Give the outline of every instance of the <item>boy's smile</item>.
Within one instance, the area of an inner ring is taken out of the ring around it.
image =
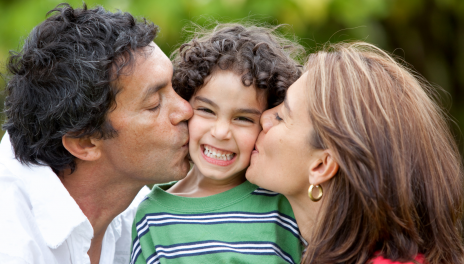
[[[190,155],[197,169],[204,177],[221,182],[229,182],[236,177],[240,179],[240,183],[244,181],[244,173],[249,163],[254,144],[261,129],[259,119],[266,106],[263,94],[258,92],[254,86],[247,87],[243,85],[240,76],[230,71],[218,70],[204,86],[191,98],[190,103],[194,110],[194,115],[189,121],[189,130],[190,138],[189,147]]]
[[[201,145],[201,147],[205,160],[213,164],[215,164],[221,166],[227,166],[231,164],[235,161],[236,154],[233,152],[227,151],[222,149],[218,149],[213,147],[209,145]]]

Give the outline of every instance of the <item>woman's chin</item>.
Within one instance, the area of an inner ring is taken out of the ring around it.
[[[250,182],[257,185],[259,184],[255,181],[256,179],[256,172],[255,170],[252,162],[250,162],[250,166],[248,167],[246,172],[245,175],[246,179]]]

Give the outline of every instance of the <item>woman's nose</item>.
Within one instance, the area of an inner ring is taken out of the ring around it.
[[[271,127],[272,128],[274,125],[275,120],[274,116],[276,111],[275,107],[271,109],[267,110],[266,111],[262,113],[260,120],[261,125],[264,133],[267,133]]]

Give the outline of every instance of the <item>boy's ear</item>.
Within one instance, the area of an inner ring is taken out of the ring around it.
[[[80,138],[76,138],[68,135],[62,136],[62,144],[72,155],[81,160],[90,161],[94,161],[99,159],[101,155],[101,151],[98,143],[96,139],[90,136]]]
[[[338,171],[339,167],[338,163],[334,160],[330,150],[326,149],[320,153],[318,158],[313,161],[310,165],[309,172],[309,183],[315,185],[319,185],[333,178]]]

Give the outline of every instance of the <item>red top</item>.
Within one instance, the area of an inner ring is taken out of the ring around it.
[[[372,259],[372,264],[415,264],[412,262],[405,262],[407,263],[398,262],[387,259],[381,256],[379,256],[377,257]],[[423,255],[421,254],[420,254],[414,259],[418,262],[421,263],[425,263],[425,259]]]

